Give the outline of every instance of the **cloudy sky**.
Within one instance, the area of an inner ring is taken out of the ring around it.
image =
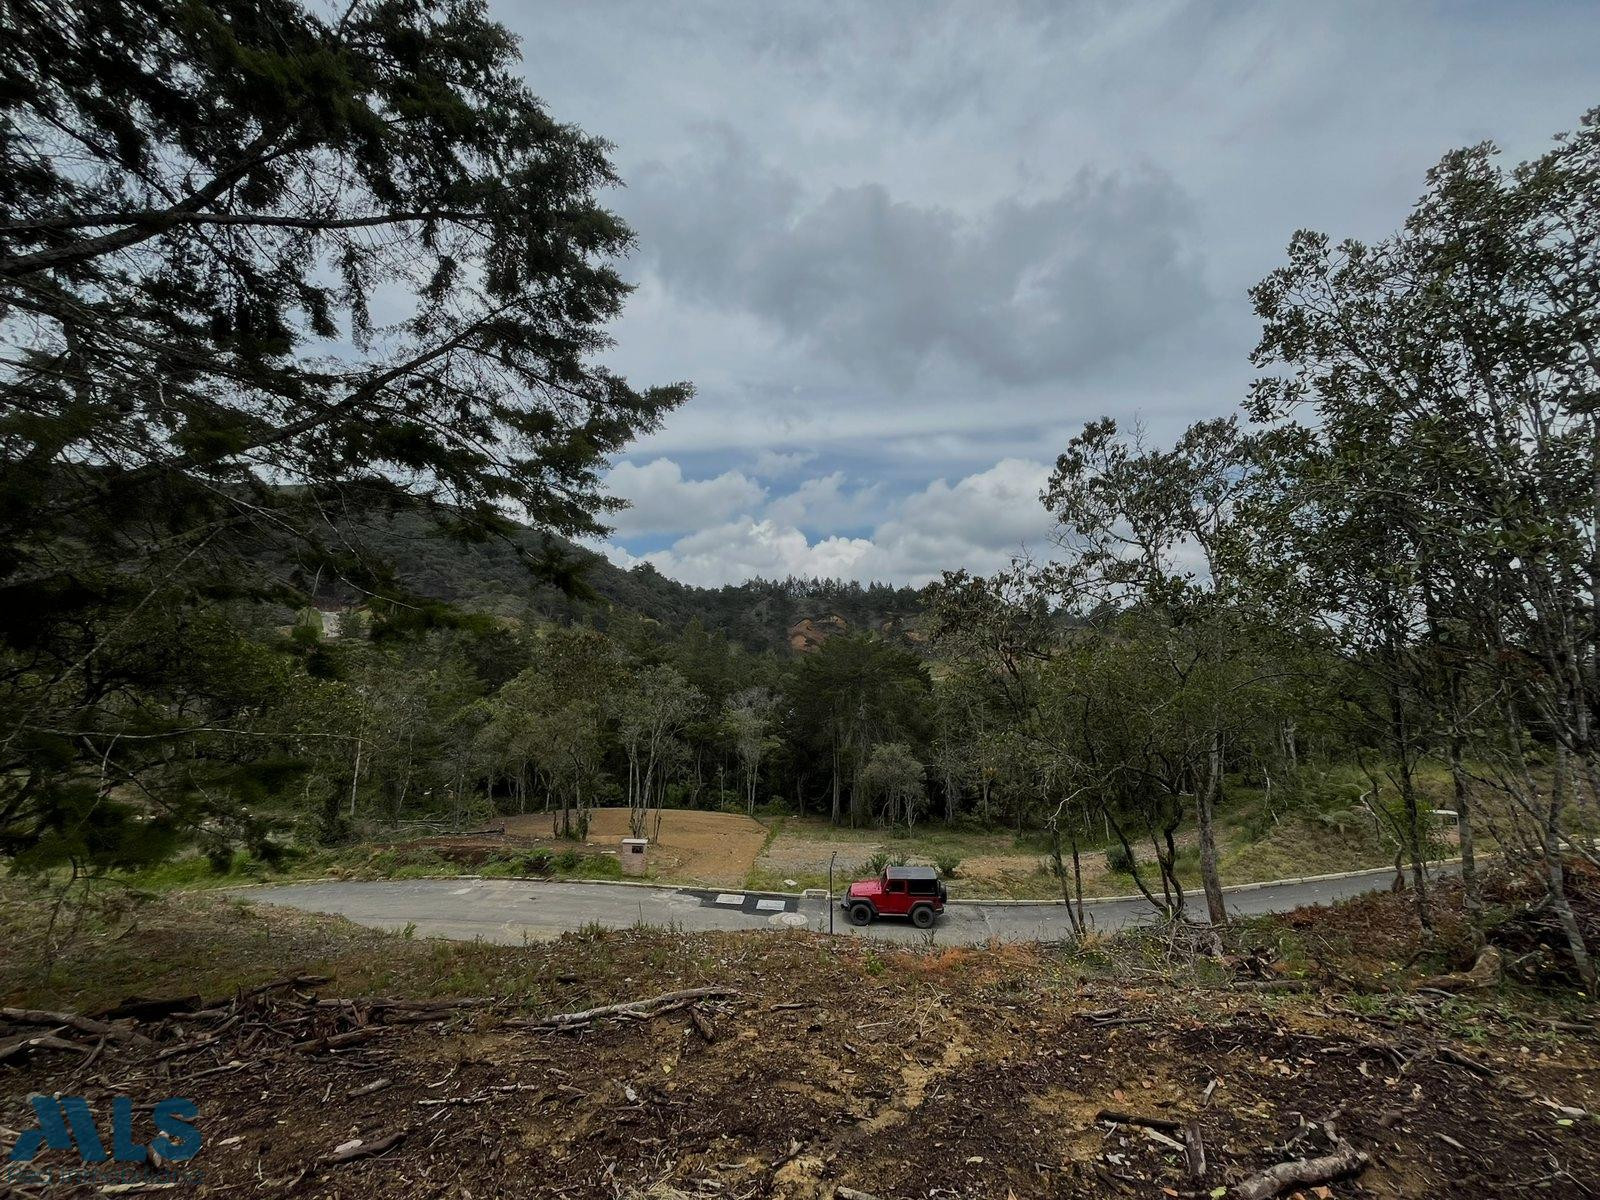
[[[1393,230],[1421,189],[1424,170],[1448,148],[1492,138],[1513,158],[1532,156],[1600,99],[1600,3],[1255,3],[1106,0],[1096,3],[774,2],[490,2],[522,38],[529,82],[554,113],[612,141],[625,186],[609,200],[637,229],[640,247],[624,269],[638,286],[607,362],[640,384],[690,379],[699,395],[613,468],[610,489],[633,502],[605,549],[618,562],[650,561],[668,575],[700,585],[795,574],[920,583],[953,566],[992,570],[1022,547],[1045,548],[1048,524],[1036,497],[1053,456],[1084,421],[1106,413],[1166,440],[1190,420],[1232,410],[1243,396],[1256,329],[1245,290],[1276,265],[1296,227],[1371,238]]]

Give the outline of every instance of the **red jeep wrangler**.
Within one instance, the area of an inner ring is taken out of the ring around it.
[[[865,926],[878,916],[909,916],[915,926],[925,929],[931,927],[937,915],[943,912],[947,898],[946,889],[933,868],[917,866],[887,866],[878,879],[861,881],[851,884],[840,903],[852,925]]]

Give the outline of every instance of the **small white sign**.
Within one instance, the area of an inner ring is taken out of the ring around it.
[[[714,902],[720,905],[725,905],[742,906],[744,899],[743,894],[722,893],[717,895]]]

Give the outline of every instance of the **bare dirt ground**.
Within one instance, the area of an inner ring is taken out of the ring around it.
[[[928,1198],[1234,1196],[1261,1169],[1347,1147],[1370,1161],[1355,1175],[1303,1186],[1302,1197],[1588,1197],[1600,1169],[1600,1037],[1594,1013],[1498,992],[1473,997],[1398,985],[1381,994],[1283,993],[1244,986],[1234,972],[1273,955],[1259,946],[1220,965],[1176,958],[1166,936],[1066,952],[1037,948],[899,950],[794,932],[680,936],[636,929],[525,948],[417,942],[355,930],[341,922],[195,899],[91,918],[62,952],[51,976],[39,972],[48,923],[40,905],[11,904],[1,913],[13,952],[0,967],[0,1000],[116,1018],[115,998],[130,991],[176,999],[195,1016],[146,1017],[109,1036],[37,1016],[0,1034],[0,1125],[18,1131],[33,1123],[23,1098],[32,1090],[83,1095],[103,1120],[113,1097],[191,1096],[201,1109],[198,1195],[603,1197],[607,1200],[815,1200]],[[1332,923],[1323,949],[1356,938],[1376,974],[1414,945],[1399,898],[1374,897]],[[559,1032],[538,1025],[556,1015],[701,986],[722,993],[651,1017],[593,1020]],[[18,1037],[43,1031],[81,1048],[10,1052]],[[1277,928],[1320,936],[1316,911]],[[36,1167],[73,1161],[69,1152],[45,1151]],[[55,1184],[48,1196],[95,1194]]]
[[[805,885],[819,885],[825,878],[830,855],[836,853],[835,871],[856,874],[875,852],[930,865],[949,859],[960,860],[951,887],[958,898],[1052,899],[1060,896],[1060,885],[1047,869],[1044,845],[1020,840],[1009,831],[951,830],[934,821],[921,824],[912,835],[879,828],[837,829],[816,818],[782,818],[775,837],[755,863],[755,879],[763,886],[778,886],[783,878],[793,878]],[[1370,827],[1337,828],[1291,819],[1252,843],[1227,826],[1221,830],[1224,879],[1230,883],[1246,883],[1389,865],[1392,854],[1372,837]],[[1131,877],[1108,870],[1104,850],[1083,848],[1080,858],[1084,891],[1089,897],[1131,894],[1137,889]],[[1198,886],[1198,833],[1185,827],[1173,839],[1183,857],[1180,868],[1186,886]],[[1133,844],[1140,863],[1153,864],[1154,852],[1142,836]],[[1442,856],[1455,853],[1455,836],[1440,832],[1437,853]]]
[[[651,838],[648,878],[670,884],[742,888],[767,836],[766,828],[747,816],[712,812],[662,809],[658,836],[655,810],[651,810],[645,834]],[[617,855],[622,837],[630,836],[628,808],[615,807],[591,809],[587,840],[581,844],[554,836],[559,814],[529,814],[494,818],[494,827],[504,826],[504,831],[429,837],[407,841],[406,847],[429,849],[462,866],[472,866],[517,852],[541,848],[557,853],[582,846],[586,852]]]
[[[645,832],[652,837],[650,875],[666,882],[700,884],[711,886],[742,886],[768,834],[760,823],[744,815],[699,811],[662,809],[658,836],[653,809]],[[597,848],[615,850],[622,838],[630,835],[628,808],[599,808],[591,810],[587,844]],[[508,837],[550,845],[554,830],[554,815],[535,814],[504,818]]]
[[[835,875],[858,876],[873,853],[902,856],[916,863],[935,865],[942,856],[961,860],[952,884],[958,898],[1060,898],[1059,883],[1042,869],[1043,852],[1018,848],[1011,833],[948,833],[935,826],[911,838],[891,837],[889,831],[868,829],[852,830],[845,837],[820,822],[787,819],[754,864],[760,879],[775,883],[790,877],[805,885],[817,884],[826,874],[831,856],[835,854]],[[1086,894],[1114,894],[1133,889],[1127,877],[1114,877],[1107,869],[1103,852],[1091,851],[1081,857]]]

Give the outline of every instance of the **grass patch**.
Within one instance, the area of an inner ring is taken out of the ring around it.
[[[745,881],[745,889],[749,891],[766,892],[796,892],[808,889],[826,889],[828,885],[828,872],[779,871],[757,865],[748,872]],[[835,871],[834,886],[837,892],[854,880],[846,877],[847,873]]]
[[[569,849],[554,853],[540,847],[492,858],[477,866],[461,866],[428,847],[358,846],[338,850],[290,851],[279,863],[269,864],[240,851],[222,868],[203,855],[188,855],[135,872],[112,874],[111,881],[139,891],[158,893],[197,891],[262,883],[287,883],[312,879],[401,880],[477,875],[499,878],[526,877],[613,880],[621,878],[620,864],[615,856]]]

